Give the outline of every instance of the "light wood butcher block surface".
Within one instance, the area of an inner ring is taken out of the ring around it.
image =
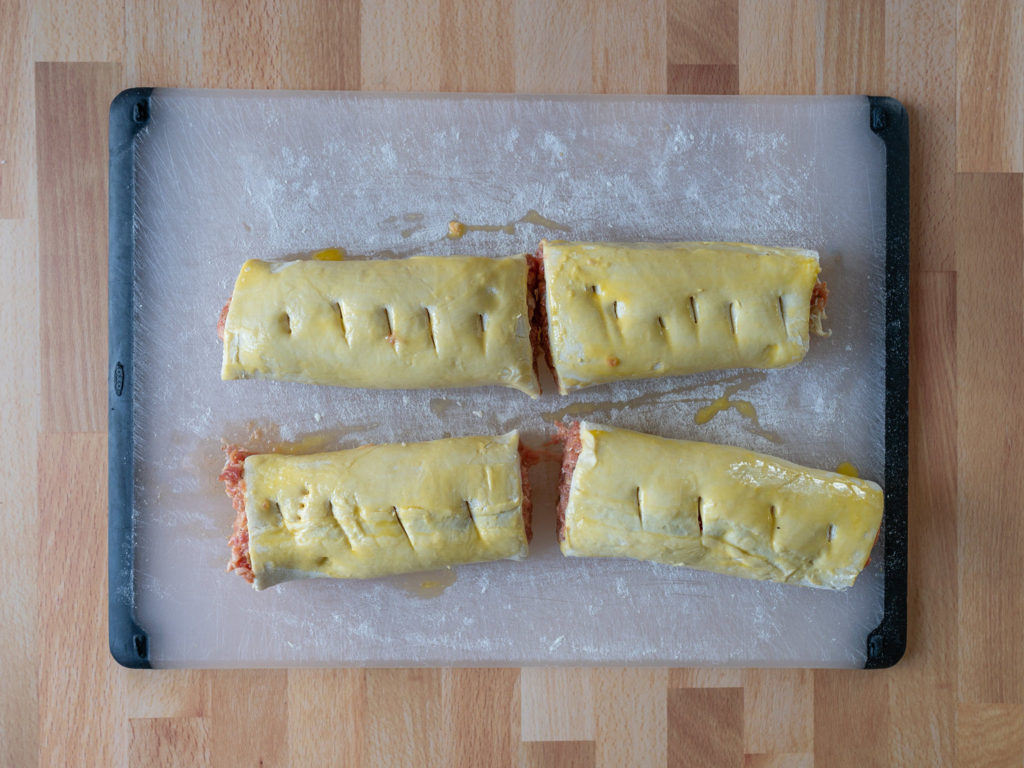
[[[165,0],[1,0],[0,5],[0,290],[2,442],[2,620],[0,624],[0,765],[7,766],[758,766],[1024,766],[1024,228],[1024,2],[1005,0],[618,0],[571,3],[536,0],[387,0],[364,2]],[[599,93],[880,94],[902,99],[910,114],[912,153],[912,304],[909,649],[897,668],[872,672],[656,669],[129,671],[115,665],[106,648],[107,108],[117,91],[135,85],[261,88]]]

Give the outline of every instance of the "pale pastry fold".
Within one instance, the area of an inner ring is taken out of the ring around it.
[[[313,455],[247,454],[232,448],[222,478],[237,510],[230,570],[238,570],[259,589],[292,579],[317,577],[368,578],[502,558],[521,559],[527,555],[530,511],[529,488],[520,459],[518,432],[493,437],[481,436],[442,439],[428,442],[375,445]]]
[[[530,335],[527,262],[524,255],[502,258],[463,256],[440,257],[424,256],[386,260],[267,262],[249,259],[242,267],[223,321],[223,354],[222,379],[263,378],[349,387],[400,389],[501,385],[517,389],[535,397],[539,394]]]
[[[812,296],[820,269],[816,251],[735,243],[689,242],[661,243],[602,243],[543,241],[541,247],[546,295],[548,350],[561,393],[587,386],[621,380],[680,375],[715,369],[784,367],[802,360],[808,349]]]
[[[876,483],[832,472],[804,467],[777,458],[734,447],[671,439],[582,421],[566,430],[558,534],[563,555],[583,557],[627,557],[717,572],[728,575],[838,590],[850,587],[866,565],[883,519],[883,491]]]

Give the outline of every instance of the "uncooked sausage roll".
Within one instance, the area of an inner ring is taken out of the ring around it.
[[[611,381],[677,375],[724,368],[777,368],[799,362],[808,351],[812,299],[823,306],[823,283],[815,296],[819,263],[816,251],[732,243],[638,243],[632,244],[543,241],[539,252],[543,262],[549,359],[562,392]]]
[[[230,570],[236,570],[259,590],[290,579],[318,577],[369,578],[473,562],[523,558],[527,555],[531,512],[530,491],[516,431],[501,436],[450,438],[430,442],[375,445],[313,455],[251,454],[236,448],[228,448],[228,460],[221,477],[236,509]]]
[[[562,430],[565,445],[557,532],[563,554],[570,556],[628,557],[706,570],[740,577],[835,589],[850,588],[867,563],[883,517],[883,492],[876,483],[827,471],[806,468],[773,457],[733,447],[670,439],[581,421]]]
[[[264,378],[351,387],[391,389],[499,385],[515,388],[535,397],[539,394],[531,337],[527,261],[523,255],[505,258],[420,256],[404,259],[347,261],[297,261],[273,264],[251,259],[243,265],[230,300],[222,315],[223,379]]]

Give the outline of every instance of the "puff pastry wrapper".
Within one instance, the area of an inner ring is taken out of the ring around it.
[[[244,523],[248,530],[248,554],[255,588],[260,589],[291,579],[317,577],[368,578],[472,562],[525,558],[528,547],[528,488],[524,488],[521,473],[518,432],[503,435],[454,438],[418,443],[371,445],[334,452],[307,455],[257,454],[247,456],[240,478],[244,486]]]
[[[776,458],[734,447],[671,439],[580,421],[576,443],[575,424],[567,436],[567,462],[564,466],[559,533],[561,551],[568,556],[630,557],[750,578],[832,589],[849,588],[867,563],[883,517],[883,492],[876,483],[827,471],[807,468]]]
[[[530,335],[526,259],[523,255],[507,258],[418,256],[405,259],[348,261],[296,261],[273,264],[249,259],[240,270],[224,321],[222,379],[263,378],[350,387],[393,389],[501,385],[518,389],[534,397],[539,394]]]
[[[687,374],[714,369],[784,367],[800,361],[808,350],[811,295],[820,269],[816,251],[735,243],[686,242],[668,243],[600,243],[545,241],[541,244],[546,290],[545,303],[550,360],[562,392],[611,381]]]

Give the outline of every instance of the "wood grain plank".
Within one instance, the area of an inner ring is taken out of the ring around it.
[[[103,439],[99,434],[37,436],[38,430],[102,430],[105,378],[105,270],[106,104],[120,84],[108,69],[110,92],[100,95],[95,65],[33,65],[33,61],[121,61],[131,84],[195,84],[426,89],[475,87],[475,78],[504,91],[510,59],[515,89],[534,92],[587,92],[595,88],[681,92],[800,92],[852,90],[877,79],[878,26],[885,28],[883,91],[903,99],[911,116],[911,239],[913,264],[909,652],[898,667],[879,675],[814,672],[814,754],[747,751],[744,766],[1021,765],[1024,759],[1021,565],[1024,555],[1018,511],[1024,501],[1019,469],[1024,275],[1024,196],[1019,175],[955,176],[955,171],[1024,171],[1024,86],[1020,0],[943,0],[887,0],[881,17],[868,18],[848,0],[670,0],[637,8],[562,0],[493,0],[480,12],[510,17],[511,35],[445,26],[441,0],[321,3],[137,0],[41,1],[7,0],[0,7],[0,220],[0,243],[12,278],[0,315],[8,373],[0,378],[0,419],[11,453],[4,456],[5,504],[34,514],[7,516],[7,583],[0,634],[0,765],[85,765],[190,764],[258,765],[251,750],[235,756],[237,741],[259,742],[248,705],[228,703],[265,689],[281,694],[281,671],[255,672],[244,685],[235,674],[202,672],[132,673],[115,668],[105,649]],[[255,728],[276,741],[264,765],[322,763],[390,765],[452,764],[460,737],[446,720],[491,691],[509,697],[507,681],[499,680],[456,695],[445,672],[397,672],[394,685],[341,683],[350,672],[288,671],[286,712],[256,713]],[[527,671],[520,677],[521,766],[668,764],[670,688],[718,694],[747,680],[740,670],[672,670],[661,682],[610,684],[607,671],[570,712],[573,685],[547,669],[529,685]],[[373,726],[344,715],[338,739],[316,738],[311,722],[356,706],[361,697],[377,705]],[[769,716],[754,730],[740,707],[726,728],[769,742]],[[494,48],[473,61],[454,58],[480,40]],[[417,753],[411,739],[430,730],[434,740]],[[607,746],[623,734],[636,753]],[[24,578],[43,558],[57,567]],[[538,703],[563,719],[543,724]],[[505,711],[500,701],[483,701],[485,712]],[[23,556],[10,542],[37,541]]]
[[[1018,705],[983,704],[961,704],[958,709],[957,724],[957,765],[963,768],[990,768],[1015,767],[1024,764],[1024,706]]]
[[[814,755],[810,753],[777,753],[775,754],[747,754],[744,759],[743,768],[814,768]]]
[[[439,89],[441,81],[441,63],[437,54],[441,47],[442,29],[439,0],[383,0],[362,5],[360,46],[361,62],[360,80],[362,90],[375,90],[435,91]]]
[[[886,0],[841,0],[823,4],[824,44],[822,62],[822,94],[886,94],[886,47],[885,20]]]
[[[366,673],[362,670],[351,669],[329,670],[296,669],[288,671],[288,764],[299,766],[357,766],[367,764],[364,753],[364,721],[366,709]],[[340,724],[325,735],[322,725],[328,722]]]
[[[955,268],[954,248],[956,144],[955,106],[956,102],[956,0],[936,0],[926,3],[891,0],[886,4],[885,93],[901,100],[909,112],[910,146],[910,234],[912,270],[951,270]]]
[[[202,0],[202,82],[204,87],[262,89],[281,88],[283,80],[281,70],[281,28],[284,0]]]
[[[1024,617],[1024,560],[1021,556],[1021,543],[1024,539],[1024,517],[1020,513],[1024,482],[1019,459],[1024,448],[1024,384],[1024,203],[1021,174],[959,174],[957,180],[957,373],[957,441],[970,449],[959,454],[958,490],[960,510],[957,529],[959,678],[959,696],[962,703],[1024,704]]]
[[[591,0],[590,13],[594,31],[591,66],[594,93],[630,93],[663,94],[667,92],[666,29],[665,0]]]
[[[891,721],[888,699],[888,679],[885,673],[870,674],[860,670],[846,671],[814,671],[814,716],[813,727],[815,764],[837,768],[857,768],[892,765],[889,730]]]
[[[669,670],[668,688],[742,688],[743,669],[710,667],[711,668],[681,668]]]
[[[47,564],[37,572],[39,584],[38,623],[39,758],[39,765],[70,766],[117,765],[124,746],[120,739],[123,722],[117,705],[116,689],[106,635],[106,437],[102,434],[41,435],[38,444],[39,543],[36,562]]]
[[[199,670],[152,670],[142,674],[128,674],[118,679],[118,692],[125,711],[135,718],[146,719],[191,719],[209,717],[211,710],[211,684],[213,673]]]
[[[679,688],[668,690],[667,713],[668,738],[667,765],[671,768],[726,768],[730,766],[742,767],[744,761],[743,738],[743,712],[744,690],[740,688],[719,688],[715,689]]]
[[[593,669],[592,685],[594,694],[595,730],[598,768],[629,765],[639,768],[643,766],[665,766],[667,758],[667,713],[666,709],[667,669]]]
[[[67,2],[63,0],[33,0],[30,4],[32,11],[32,34],[33,44],[32,61],[67,62],[119,62],[123,60],[124,26],[124,0],[90,0],[86,2]]]
[[[204,768],[211,765],[209,721],[203,718],[129,718],[128,723],[129,730],[128,745],[128,766],[149,766],[153,768]]]
[[[523,768],[594,768],[596,764],[596,747],[594,741],[542,741],[540,742],[525,742],[521,745],[519,765]]]
[[[595,727],[591,670],[586,668],[523,668],[520,675],[521,717],[522,741],[544,741],[589,742],[595,738]]]
[[[514,765],[518,757],[520,737],[520,712],[519,671],[514,669],[446,669],[442,675],[442,708],[445,713],[445,721],[451,728],[449,739],[451,754],[448,765],[461,767]]]
[[[338,2],[324,3],[317,0],[293,0],[285,4],[282,22],[282,87],[291,89],[358,90],[360,83],[360,0],[342,0]]]
[[[667,60],[670,65],[736,65],[738,61],[738,5],[736,0],[667,0],[666,6],[667,22]]]
[[[35,69],[39,236],[39,269],[41,312],[42,429],[47,432],[66,431],[94,432],[105,429],[107,282],[107,143],[108,105],[121,85],[120,67],[112,64],[79,64],[41,63]]]
[[[513,10],[506,0],[441,0],[441,17],[445,32],[441,37],[441,74],[440,91],[507,92],[515,88],[515,71],[513,47],[503,43],[512,37],[514,27]]]
[[[811,41],[817,40],[817,3],[812,0],[740,0],[738,20],[739,40],[739,88],[741,94],[809,94],[815,92],[817,75],[817,48]]]
[[[27,0],[11,0],[0,5],[0,81],[5,84],[0,90],[0,220],[22,218],[29,213],[34,170],[31,163],[32,117],[32,80],[30,22],[30,12]]]
[[[236,768],[240,765],[259,766],[263,768],[286,767],[290,765],[287,752],[287,719],[288,707],[287,672],[280,670],[241,670],[212,672],[211,686],[212,690],[209,731],[210,735],[210,764],[215,768]]]
[[[38,750],[38,693],[35,667],[37,651],[37,601],[38,563],[36,545],[39,536],[37,470],[37,438],[39,418],[38,289],[34,222],[1,220],[0,225],[0,250],[5,256],[5,270],[16,279],[0,280],[0,325],[6,337],[22,341],[4,348],[4,365],[0,375],[0,433],[9,437],[0,442],[0,482],[4,491],[4,542],[9,542],[0,561],[0,581],[4,586],[0,603],[4,620],[0,622],[0,655],[3,683],[0,687],[0,766],[34,764]]]
[[[738,66],[732,65],[679,65],[669,64],[668,69],[667,92],[671,94],[683,94],[712,95],[717,94],[734,95],[739,93],[739,73]]]
[[[441,670],[404,669],[400,670],[367,670],[366,675],[365,762],[370,765],[388,766],[445,765],[450,753],[446,739],[446,724],[441,700],[442,694]]]
[[[203,57],[202,0],[125,0],[125,70],[128,83],[133,86],[172,87],[199,87],[203,85],[202,72]]]
[[[890,711],[899,714],[892,723],[893,753],[897,765],[950,765],[954,763],[955,703],[949,693],[955,689],[956,671],[957,573],[949,564],[956,562],[957,457],[956,358],[957,320],[956,273],[913,273],[911,284],[912,303],[911,322],[910,470],[908,608],[908,653],[892,671],[889,692]]]
[[[513,0],[515,91],[531,93],[589,93],[592,88],[592,32],[589,24],[580,24],[578,4],[571,0]]]
[[[746,670],[743,675],[743,737],[744,751],[750,753],[808,753],[813,751],[814,682],[813,673],[808,670]]]
[[[1024,172],[1024,44],[1024,3],[1019,0],[974,0],[959,3],[957,34],[957,106],[956,115],[957,137],[957,170],[963,172]]]

